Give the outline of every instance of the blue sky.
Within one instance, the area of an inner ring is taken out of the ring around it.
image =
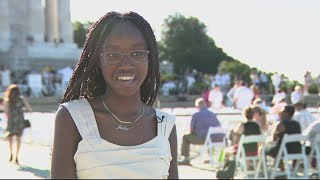
[[[140,0],[131,1],[127,0],[70,0],[71,6],[71,15],[72,21],[76,20],[81,21],[89,20],[94,21],[109,11],[117,11],[121,12],[134,11],[143,16],[151,25],[155,31],[157,39],[160,39],[160,35],[163,21],[167,16],[177,12],[187,17],[194,16],[207,25],[208,34],[213,38],[218,46],[231,56],[243,62],[268,72],[278,72],[283,73],[293,79],[301,81],[306,70],[311,71],[313,76],[318,76],[320,72],[320,1],[316,0],[270,0],[266,1],[250,0],[235,1],[225,0],[218,1],[216,0],[160,0],[156,1]]]

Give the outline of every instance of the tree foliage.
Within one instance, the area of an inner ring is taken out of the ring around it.
[[[180,14],[172,15],[165,19],[164,24],[164,28],[162,32],[162,37],[159,43],[159,55],[161,60],[167,60],[173,63],[174,68],[174,72],[180,74],[184,74],[188,70],[195,69],[202,72],[207,73],[216,73],[219,63],[224,60],[232,60],[233,58],[229,57],[222,49],[217,47],[213,39],[206,34],[206,27],[204,23],[200,22],[197,18],[193,17],[186,18]]]
[[[231,79],[240,79],[246,82],[246,83],[250,83],[250,75],[251,69],[247,64],[241,63],[241,62],[237,60],[232,60],[234,61],[223,61],[219,64],[218,69],[219,72],[226,72],[230,73],[230,76],[234,78]]]
[[[93,22],[87,21],[83,23],[79,22],[80,21],[76,21],[72,23],[73,29],[74,42],[76,43],[79,48],[82,48],[84,44],[86,37],[86,33],[88,28],[92,23]]]

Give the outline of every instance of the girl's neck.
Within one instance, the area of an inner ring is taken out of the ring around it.
[[[121,96],[114,94],[105,94],[101,97],[103,98],[105,103],[112,112],[112,113],[121,114],[129,114],[140,113],[143,105],[143,103],[140,96],[140,91],[138,95],[128,96]]]

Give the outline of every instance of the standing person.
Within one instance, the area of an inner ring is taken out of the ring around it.
[[[236,81],[233,86],[227,93],[227,95],[226,95],[228,99],[227,98],[226,104],[227,106],[236,108],[236,105],[234,103],[234,96],[235,90],[239,87],[239,83],[240,82]]]
[[[6,65],[1,65],[0,70],[0,75],[1,87],[4,91],[11,83],[11,71],[9,69]]]
[[[67,86],[72,75],[73,71],[73,69],[69,66],[65,66],[65,67],[59,70],[58,73],[60,75],[61,79],[61,89],[63,89],[64,90]]]
[[[179,161],[179,165],[190,165],[190,159],[189,155],[190,149],[190,144],[204,144],[207,134],[209,127],[217,127],[221,126],[219,121],[216,116],[216,114],[208,110],[208,109],[203,98],[199,98],[195,100],[195,106],[197,107],[199,111],[192,115],[190,131],[190,134],[184,135],[183,138],[182,146],[181,151],[181,155],[184,156],[184,160],[180,162]],[[214,141],[221,141],[221,139],[226,135],[222,134],[218,134],[212,137]]]
[[[204,100],[208,108],[210,105],[209,98],[210,90],[210,86],[209,85],[205,87],[201,95],[201,96]]]
[[[313,82],[312,75],[311,77],[311,72],[307,71],[304,76],[304,93],[306,96],[309,92],[308,91],[310,86]]]
[[[119,178],[126,179],[131,178],[162,179],[169,178],[178,179],[177,158],[177,140],[174,116],[152,107],[155,103],[160,86],[159,64],[158,60],[157,43],[152,29],[147,21],[135,12],[123,13],[109,12],[92,25],[88,30],[87,38],[79,61],[69,82],[56,116],[54,139],[51,167],[51,178],[87,178],[109,178],[114,179]]]
[[[223,107],[223,94],[220,90],[219,86],[216,83],[213,87],[213,88],[209,93],[208,101],[209,101],[210,106],[214,109],[219,109]]]
[[[280,102],[282,99],[286,99],[286,93],[284,89],[280,88],[277,93],[275,93],[272,100],[272,104],[276,104]]]
[[[252,100],[254,97],[254,95],[251,89],[246,86],[245,85],[243,81],[242,81],[240,82],[239,83],[239,87],[235,90],[234,95],[234,102],[236,109],[240,109],[241,110],[251,105]]]
[[[263,94],[266,94],[267,89],[268,85],[268,77],[265,72],[261,72],[259,76],[260,82],[260,86]]]
[[[271,77],[272,82],[276,93],[277,92],[278,92],[280,84],[282,80],[281,81],[281,76],[277,73],[279,72],[275,72]]]
[[[297,85],[294,90],[291,94],[291,103],[294,104],[295,104],[301,100],[302,100],[303,96],[302,88],[298,85]]]
[[[5,136],[8,140],[9,142],[10,156],[9,161],[13,161],[13,148],[12,150],[13,142],[13,137],[16,137],[16,150],[15,163],[19,164],[18,158],[20,147],[22,134],[25,127],[24,122],[24,109],[25,107],[27,111],[31,111],[31,108],[29,104],[25,98],[21,96],[18,86],[15,84],[11,84],[7,89],[4,95],[4,111],[6,115],[8,120],[7,122],[7,126]]]

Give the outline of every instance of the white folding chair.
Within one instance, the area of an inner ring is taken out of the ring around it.
[[[266,140],[267,136],[263,135],[247,135],[249,136],[242,135],[239,142],[236,158],[236,163],[242,173],[244,173],[244,177],[242,178],[250,178],[250,175],[254,175],[253,179],[257,179],[260,173],[261,167],[263,176],[260,178],[267,179],[268,177],[266,164],[265,153],[265,147],[264,147]],[[246,144],[250,144],[252,143],[257,143],[258,145],[258,149],[260,150],[257,155],[251,156],[247,156],[245,150],[244,145]],[[247,162],[252,163],[253,163],[254,170],[249,170],[247,166]]]
[[[278,175],[286,175],[288,179],[308,179],[309,177],[309,168],[305,150],[305,143],[307,139],[307,137],[301,134],[285,134],[283,137],[278,153],[276,158],[275,165],[272,171],[270,178],[273,179]],[[286,146],[288,143],[292,143],[295,142],[300,142],[301,144],[301,153],[288,153],[288,151]],[[296,176],[301,164],[301,160],[302,161],[304,170],[304,176],[300,177]],[[277,170],[280,164],[281,159],[282,160],[283,160],[285,171],[283,172],[278,172]],[[290,166],[289,161],[294,161],[292,160],[296,160],[295,166],[293,170]]]
[[[309,164],[311,168],[312,166],[312,162],[313,158],[315,158],[317,163],[316,162],[316,167],[317,169],[316,170],[319,178],[320,174],[320,134],[317,134],[315,137],[314,142],[311,143],[311,150],[309,156]]]
[[[210,163],[211,167],[214,165],[213,148],[215,149],[214,152],[214,154],[219,156],[219,155],[224,148],[226,147],[226,142],[227,140],[225,135],[222,140],[223,141],[212,142],[211,136],[217,134],[225,134],[226,136],[227,131],[225,128],[219,127],[209,127],[206,138],[204,144],[205,145],[201,148],[200,153],[201,160],[203,160],[204,155],[207,151],[209,148]]]

